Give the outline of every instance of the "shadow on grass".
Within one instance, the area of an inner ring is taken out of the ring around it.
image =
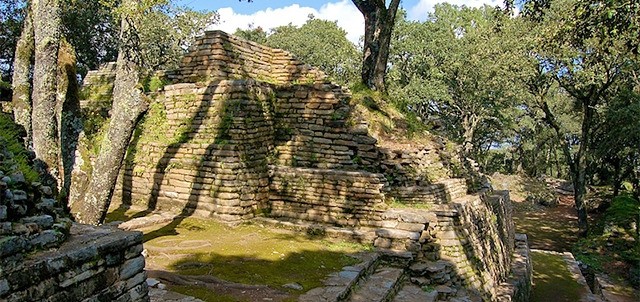
[[[577,218],[575,209],[567,205],[560,205],[556,207],[549,208],[514,211],[513,219],[518,233],[527,233],[529,240],[529,244],[531,248],[563,252],[569,252],[578,239],[578,235]]]
[[[220,301],[221,297],[226,297],[224,301],[260,301],[266,298],[270,301],[295,301],[299,295],[313,288],[323,286],[322,280],[326,278],[330,273],[339,271],[344,266],[356,264],[357,260],[345,253],[325,250],[304,250],[283,255],[274,251],[270,256],[256,253],[240,255],[225,255],[214,252],[207,252],[190,254],[169,264],[167,268],[176,273],[178,280],[165,279],[161,280],[169,285],[178,286],[177,290],[196,297],[205,301]],[[300,284],[304,289],[298,290],[282,287],[286,284]]]

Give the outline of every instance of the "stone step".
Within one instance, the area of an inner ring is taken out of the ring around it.
[[[397,294],[393,300],[393,302],[433,302],[437,301],[438,296],[438,292],[434,290],[428,290],[426,287],[424,291],[421,287],[410,283],[405,285],[399,290]]]
[[[379,264],[380,256],[376,253],[366,253],[355,256],[363,261],[356,265],[343,267],[341,271],[330,275],[324,282],[324,287],[315,288],[300,296],[298,301],[303,302],[329,302],[346,301],[360,280],[366,279],[375,272]]]
[[[404,269],[393,267],[384,266],[378,268],[375,273],[365,280],[359,282],[355,291],[347,301],[354,302],[382,302],[391,301],[402,283],[404,276]]]

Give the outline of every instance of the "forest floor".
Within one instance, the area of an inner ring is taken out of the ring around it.
[[[522,180],[515,176],[500,176],[498,181],[516,188],[511,194],[514,208],[513,217],[517,233],[527,233],[529,245],[532,250],[533,282],[531,301],[589,301],[590,290],[583,283],[575,273],[575,261],[567,261],[567,254],[573,251],[578,240],[577,213],[574,206],[574,201],[571,195],[557,193],[558,199],[557,206],[550,207],[538,205],[526,199],[527,191],[540,190],[540,184],[532,184],[535,180]],[[638,293],[626,285],[621,285],[610,301],[627,302],[637,301]],[[590,213],[590,223],[593,224],[599,217],[599,213]],[[605,269],[604,273],[615,273],[614,270],[610,272]],[[516,181],[521,186],[515,185]]]

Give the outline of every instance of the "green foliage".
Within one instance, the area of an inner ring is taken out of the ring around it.
[[[508,112],[513,105],[515,92],[511,91],[513,79],[509,75],[507,67],[512,61],[504,35],[495,29],[502,17],[493,7],[473,8],[459,7],[448,4],[439,4],[426,22],[405,21],[400,14],[394,33],[390,59],[389,81],[390,93],[395,102],[416,113],[426,123],[438,124],[437,130],[449,138],[460,143],[469,143],[477,150],[481,145],[501,139],[503,133],[499,130],[509,125],[510,116]]]
[[[136,26],[140,36],[139,47],[142,57],[144,69],[149,72],[162,69],[173,69],[177,67],[179,61],[198,35],[202,34],[207,25],[215,21],[217,16],[214,12],[196,11],[186,8],[164,5],[152,6],[142,14],[135,16]]]
[[[260,44],[267,44],[267,32],[261,27],[254,27],[253,24],[250,24],[248,29],[244,30],[238,28],[234,34],[234,35]]]
[[[317,19],[310,17],[305,24],[298,28],[292,25],[283,26],[273,29],[273,33],[266,38],[266,44],[271,47],[280,48],[289,51],[300,60],[305,63],[318,67],[334,80],[342,84],[354,82],[358,76],[360,60],[360,54],[356,48],[346,37],[346,32],[342,29],[334,22]]]
[[[613,200],[610,206],[605,213],[604,219],[606,223],[623,227],[627,229],[640,227],[639,223],[640,215],[640,202],[637,200],[629,196],[616,196]]]
[[[169,83],[168,81],[162,78],[157,75],[152,75],[154,76],[149,76],[143,79],[142,83],[143,87],[144,92],[156,92],[160,90]]]
[[[102,63],[115,61],[117,54],[117,48],[119,33],[119,24],[112,14],[110,8],[102,4],[102,1],[90,1],[66,0],[64,5],[62,5],[62,12],[63,32],[65,36],[73,46],[77,55],[78,67],[78,72],[84,76],[88,70],[93,70],[98,68]]]
[[[619,196],[614,198],[610,206],[599,220],[597,225],[592,229],[588,237],[578,242],[574,249],[574,253],[577,259],[600,271],[607,270],[608,272],[631,281],[636,286],[640,285],[640,280],[634,275],[640,268],[640,235],[638,228],[640,225],[640,202],[629,196]],[[611,265],[620,262],[625,263],[629,269],[625,271],[610,270],[617,265]]]
[[[18,171],[22,172],[28,183],[38,181],[39,177],[38,173],[35,171],[30,163],[28,152],[20,141],[21,133],[22,132],[18,125],[14,123],[10,116],[0,112],[0,144],[4,145],[7,151],[13,153],[13,161],[11,162],[7,160],[3,161],[1,169],[5,172],[9,173],[14,171],[16,165]]]
[[[7,81],[11,80],[9,76],[12,72],[12,63],[14,58],[16,45],[22,29],[23,20],[26,13],[25,7],[26,5],[25,1],[21,0],[3,0],[0,6],[0,79]]]
[[[4,80],[0,80],[0,90],[5,90],[5,89],[7,90],[11,89],[11,83],[3,81]]]

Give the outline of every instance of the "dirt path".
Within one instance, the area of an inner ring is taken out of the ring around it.
[[[545,207],[534,205],[527,205],[523,203],[515,203],[514,220],[517,232],[527,234],[531,248],[561,252],[570,252],[572,247],[578,240],[577,234],[578,230],[576,212],[572,205],[565,201],[556,207]]]

